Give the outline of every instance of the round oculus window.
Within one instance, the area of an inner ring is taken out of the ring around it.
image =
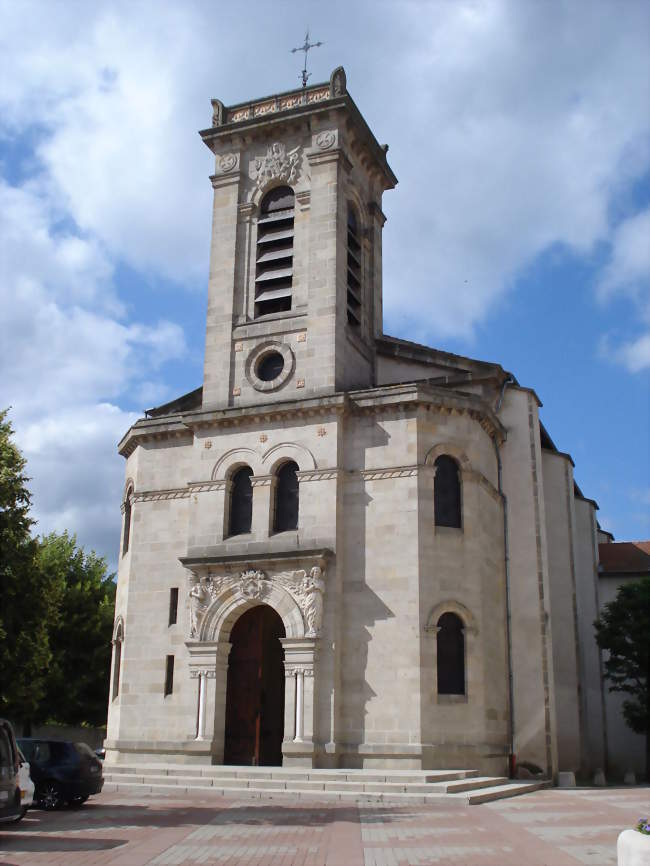
[[[271,382],[278,378],[284,369],[285,363],[284,357],[279,352],[273,351],[263,355],[258,362],[255,371],[257,377],[264,382]]]

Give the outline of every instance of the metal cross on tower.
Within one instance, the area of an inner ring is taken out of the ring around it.
[[[302,76],[302,86],[306,88],[308,79],[312,74],[307,72],[307,55],[309,50],[314,47],[318,47],[325,43],[321,42],[311,43],[309,41],[309,31],[307,28],[304,45],[291,49],[291,53],[295,53],[299,51],[303,51],[305,55],[304,67],[301,74]]]

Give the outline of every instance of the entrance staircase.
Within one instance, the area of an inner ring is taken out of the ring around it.
[[[399,805],[438,803],[457,801],[471,805],[524,794],[551,785],[545,781],[521,782],[502,777],[480,776],[477,770],[441,770],[437,771],[326,769],[267,767],[124,763],[120,764],[106,764],[104,768],[104,792],[118,792],[148,794],[180,795],[185,793],[271,800],[318,800]]]

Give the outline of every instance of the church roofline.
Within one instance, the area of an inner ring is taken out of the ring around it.
[[[191,435],[192,431],[217,426],[234,426],[259,418],[267,420],[299,415],[313,416],[339,414],[346,412],[379,412],[393,409],[403,409],[416,404],[432,405],[451,412],[468,413],[477,420],[490,436],[496,436],[499,441],[506,441],[506,430],[490,406],[479,396],[427,382],[416,382],[337,393],[332,395],[267,404],[216,409],[204,407],[186,412],[175,412],[167,416],[141,419],[129,429],[118,445],[118,452],[127,458],[141,442],[156,439]]]
[[[280,123],[292,118],[339,109],[347,109],[366,141],[377,164],[386,178],[388,188],[393,188],[398,182],[386,159],[387,145],[381,146],[347,90],[345,72],[341,66],[333,71],[329,81],[227,106],[217,99],[212,99],[213,113],[213,126],[198,132],[204,142],[213,151],[212,142],[221,137],[247,132],[259,126]]]

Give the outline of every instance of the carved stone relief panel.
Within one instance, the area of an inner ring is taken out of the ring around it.
[[[301,156],[301,146],[296,146],[288,151],[284,142],[274,142],[268,145],[266,155],[255,158],[252,169],[252,175],[257,187],[262,190],[269,182],[281,180],[291,184],[295,183],[299,175]]]
[[[301,611],[305,627],[305,637],[319,637],[322,629],[323,609],[323,595],[326,587],[321,566],[313,566],[309,572],[303,569],[281,572],[269,575],[260,570],[246,570],[236,574],[219,574],[215,572],[199,578],[193,576],[188,595],[190,610],[189,639],[199,639],[203,621],[208,611],[226,590],[234,590],[244,600],[263,600],[270,594],[274,587],[281,587],[291,596]]]

